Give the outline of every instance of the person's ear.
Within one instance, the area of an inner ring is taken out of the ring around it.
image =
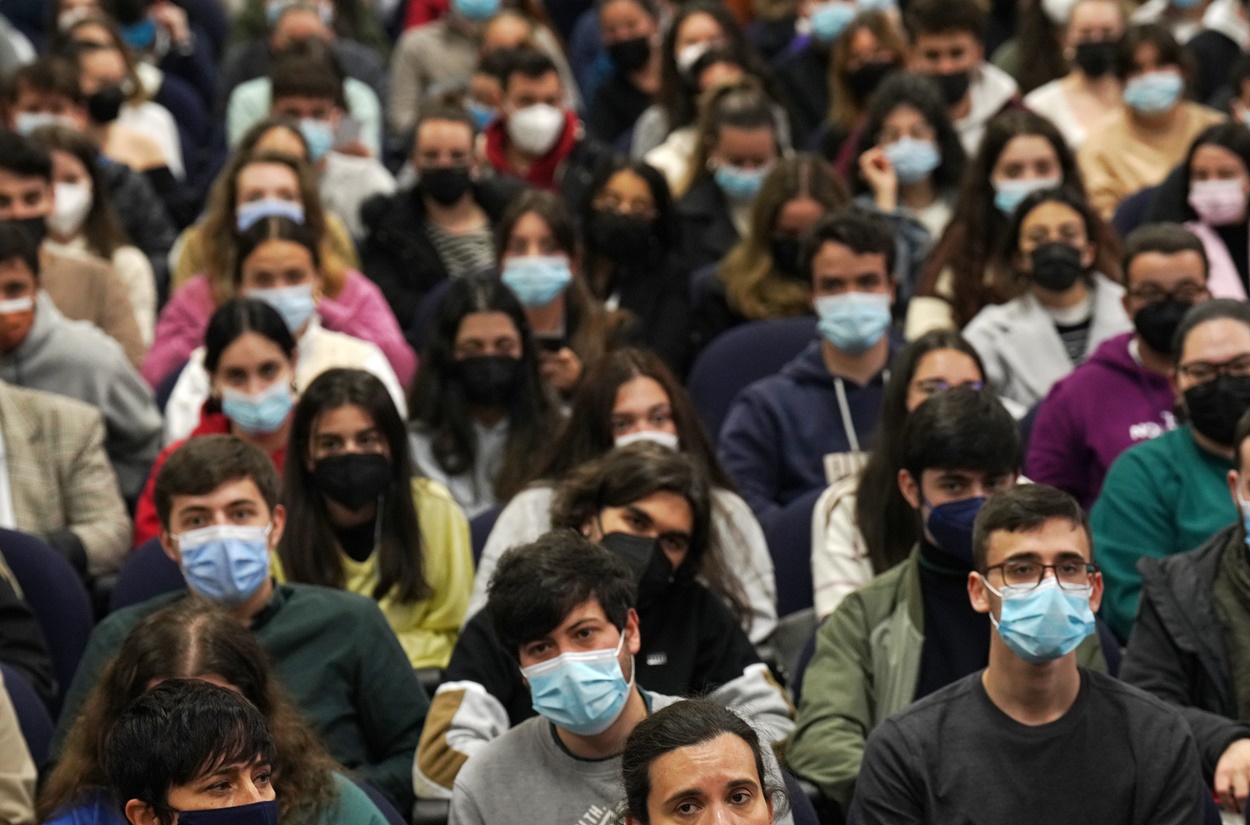
[[[1093,266],[1097,255],[1097,248],[1093,243],[1088,243],[1082,253],[1081,262],[1083,267],[1087,269]]]
[[[1091,584],[1090,607],[1092,612],[1097,612],[1101,604],[1101,600],[1104,590],[1104,584],[1101,572],[1097,572],[1092,575],[1091,580]]]
[[[271,511],[271,528],[269,536],[269,544],[270,548],[275,548],[279,543],[284,531],[286,511],[284,505],[280,504],[276,504]]]
[[[626,647],[633,656],[639,652],[641,644],[641,638],[639,630],[639,620],[637,612],[634,608],[629,608],[625,626],[623,630],[627,638]]]
[[[968,577],[967,588],[970,603],[975,612],[989,614],[992,609],[991,596],[983,576],[977,572],[971,572]]]
[[[181,567],[181,558],[177,540],[171,532],[163,525],[159,532],[159,541],[162,549],[166,556]]]
[[[159,825],[159,819],[154,808],[149,804],[137,799],[131,799],[126,804],[124,810],[127,820],[133,825]]]
[[[913,477],[909,471],[905,469],[899,469],[897,477],[897,481],[900,492],[911,507],[915,510],[921,509],[921,491],[918,482]]]

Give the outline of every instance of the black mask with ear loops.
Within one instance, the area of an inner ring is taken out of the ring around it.
[[[1038,286],[1053,292],[1063,292],[1072,287],[1085,271],[1081,259],[1081,251],[1067,243],[1059,242],[1049,242],[1036,247],[1030,255],[1032,266],[1031,278]]]
[[[675,577],[675,571],[670,561],[660,548],[658,540],[620,532],[609,532],[600,539],[599,544],[625,562],[631,571],[638,592],[635,608],[641,609],[655,601],[671,584]]]

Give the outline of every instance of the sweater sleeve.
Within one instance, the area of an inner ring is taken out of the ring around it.
[[[748,388],[732,404],[721,431],[718,444],[719,457],[727,472],[732,476],[742,495],[758,519],[762,520],[780,509],[779,496],[781,458],[777,451],[782,440],[778,431],[778,423],[768,411],[754,388]]]
[[[777,592],[774,566],[762,528],[744,500],[736,494],[726,490],[716,490],[713,520],[720,547],[728,568],[738,579],[751,610],[748,624],[744,628],[753,644],[761,644],[769,639],[777,625]]]
[[[477,565],[472,592],[466,616],[470,618],[485,607],[487,586],[500,557],[511,547],[533,540],[550,528],[548,509],[551,501],[551,488],[540,488],[526,490],[514,497],[502,510],[487,540]]]
[[[1104,220],[1110,220],[1116,208],[1126,193],[1123,182],[1118,179],[1105,157],[1105,150],[1099,145],[1100,141],[1096,138],[1084,143],[1077,152],[1077,161],[1088,195],[1088,200]]]
[[[379,287],[355,270],[348,272],[346,284],[337,299],[324,298],[317,307],[326,328],[345,333],[377,345],[390,363],[402,386],[408,386],[416,372],[416,357],[405,338]]]
[[[364,792],[349,779],[336,771],[332,776],[338,793],[334,802],[324,810],[313,825],[387,825],[387,821],[383,814]]]
[[[169,373],[187,360],[195,349],[202,344],[208,318],[212,311],[212,302],[207,281],[201,274],[191,279],[173,294],[158,318],[153,345],[142,364],[142,376],[155,388]]]
[[[858,477],[834,485],[823,493],[813,509],[811,560],[814,604],[817,616],[822,618],[832,613],[845,597],[871,579],[873,574],[864,539],[855,522],[856,499],[854,492],[858,485]]]
[[[141,334],[131,300],[124,283],[110,264],[107,269],[100,305],[97,309],[99,313],[99,326],[111,337],[118,341],[130,362],[137,371],[144,363],[147,347]]]
[[[443,485],[420,478],[413,482],[419,525],[422,536],[422,551],[426,577],[432,592],[426,603],[419,632],[438,639],[427,647],[440,653],[439,667],[446,666],[465,616],[473,579],[473,566],[468,521]]]
[[[128,550],[131,528],[125,505],[119,493],[118,481],[104,448],[104,423],[97,414],[83,431],[75,434],[78,442],[77,448],[65,466],[57,468],[64,491],[66,525],[81,542],[87,555],[89,572],[94,575],[114,572],[119,568]]]
[[[1081,502],[1088,502],[1091,498],[1089,466],[1085,458],[1080,429],[1073,419],[1071,407],[1061,383],[1056,385],[1040,406],[1032,429],[1025,464],[1025,474],[1034,482],[1048,484],[1064,490]]]

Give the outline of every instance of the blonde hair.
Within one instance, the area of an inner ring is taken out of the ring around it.
[[[829,121],[848,130],[853,129],[866,110],[867,100],[858,100],[849,83],[847,67],[851,56],[851,44],[855,34],[862,30],[868,30],[879,42],[881,47],[891,52],[898,67],[904,68],[908,52],[906,40],[899,28],[886,13],[879,11],[869,11],[857,15],[842,35],[837,39],[829,65],[828,81],[831,103],[828,115]]]

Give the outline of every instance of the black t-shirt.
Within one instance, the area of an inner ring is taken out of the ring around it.
[[[918,702],[878,726],[868,740],[853,802],[860,825],[927,823],[946,825],[1055,825],[1059,823],[1097,823],[1101,825],[1194,825],[1202,821],[1205,787],[1196,750],[1187,725],[1178,712],[1155,697],[1102,674],[1081,670],[1081,687],[1075,703],[1060,720],[1041,726],[1024,726],[1003,713],[987,696],[977,672]]]

